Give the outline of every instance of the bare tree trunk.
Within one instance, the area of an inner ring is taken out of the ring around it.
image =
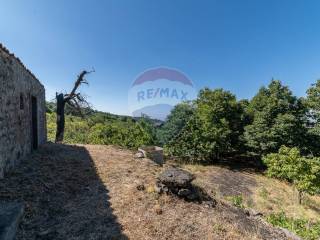
[[[86,100],[80,93],[76,93],[77,90],[81,84],[88,84],[88,83],[85,78],[84,80],[85,75],[90,74],[88,73],[94,72],[94,70],[89,72],[84,70],[80,74],[77,79],[72,90],[69,94],[57,93],[56,96],[57,103],[56,116],[57,117],[56,122],[57,123],[56,136],[55,142],[58,143],[62,142],[64,138],[65,122],[65,107],[66,103],[70,106],[78,110],[81,115],[82,115],[81,105],[82,103],[82,107],[84,103],[88,108],[89,105]]]
[[[63,141],[64,137],[65,119],[64,111],[65,107],[65,102],[64,95],[62,94],[57,94],[56,97],[57,102],[56,117],[57,128],[56,131],[56,137],[55,142],[58,143]]]

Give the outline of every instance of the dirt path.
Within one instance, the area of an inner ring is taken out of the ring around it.
[[[26,212],[18,233],[18,239],[181,239],[285,239],[281,234],[258,220],[247,217],[243,211],[227,205],[219,204],[214,208],[209,208],[203,205],[183,201],[174,197],[156,194],[153,188],[157,174],[163,169],[147,159],[139,160],[133,158],[132,152],[109,146],[76,146],[48,144],[31,157],[25,161],[11,174],[4,180],[0,180],[0,201],[23,201],[26,205]],[[142,184],[146,187],[144,191],[137,190],[137,186]]]

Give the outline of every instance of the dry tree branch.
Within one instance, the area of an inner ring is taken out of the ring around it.
[[[81,111],[84,109],[88,110],[86,109],[90,108],[90,106],[85,97],[80,94],[82,93],[76,93],[81,84],[88,84],[87,80],[85,78],[86,75],[96,71],[93,69],[92,71],[88,71],[84,70],[80,73],[75,83],[73,88],[69,94],[58,94],[58,92],[56,96],[57,102],[57,111],[56,109],[57,117],[57,125],[56,138],[56,142],[62,142],[64,137],[65,119],[64,112],[65,104],[67,104],[77,111],[78,111],[82,118],[85,114]],[[84,106],[86,107],[81,107]]]

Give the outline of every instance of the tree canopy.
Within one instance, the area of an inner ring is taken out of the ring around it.
[[[238,145],[240,133],[242,132],[241,115],[243,111],[235,96],[229,92],[222,89],[211,90],[207,88],[201,90],[197,98],[194,103],[195,107],[194,112],[177,137],[172,140],[167,144],[167,148],[170,154],[179,156],[188,160],[195,161],[204,161],[217,159],[220,155],[234,150]]]
[[[253,122],[245,127],[244,138],[249,149],[256,154],[264,154],[277,151],[281,145],[292,146],[297,146],[301,148],[305,148],[305,134],[306,132],[304,119],[304,115],[306,111],[300,99],[294,96],[287,86],[283,86],[280,81],[272,80],[268,87],[262,87],[257,94],[252,99],[247,109],[248,113],[252,116]]]

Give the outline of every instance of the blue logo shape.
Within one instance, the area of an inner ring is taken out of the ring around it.
[[[194,88],[193,82],[184,74],[178,70],[165,67],[160,67],[158,68],[150,69],[140,74],[134,82],[129,90],[128,97],[128,103],[130,111],[134,117],[141,117],[143,114],[155,119],[165,120],[167,116],[175,105],[184,101],[189,101],[196,98],[196,91]]]

